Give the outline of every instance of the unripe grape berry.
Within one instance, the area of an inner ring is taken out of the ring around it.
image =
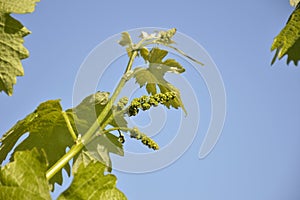
[[[160,95],[159,94],[155,94],[153,97],[155,100],[159,102],[160,100]]]
[[[153,96],[151,96],[148,102],[150,105],[154,106],[158,106],[159,103],[157,102]]]
[[[142,106],[142,108],[144,111],[150,109],[151,105],[148,103],[143,103]]]
[[[146,102],[147,102],[148,96],[146,95],[144,95],[140,97],[140,101],[138,101],[142,104]]]
[[[174,99],[175,97],[175,93],[173,92],[170,92],[166,93],[167,98],[170,100]]]
[[[118,141],[123,144],[125,142],[125,138],[123,134],[120,134],[118,138]]]

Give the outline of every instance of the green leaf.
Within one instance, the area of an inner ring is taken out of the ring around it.
[[[30,150],[32,151],[17,152],[14,156],[14,162],[9,163],[5,166],[1,167],[0,176],[0,199],[7,200],[11,199],[16,200],[32,199],[37,200],[51,200],[48,183],[46,178],[47,164],[46,160],[45,155],[39,153],[37,149]]]
[[[97,161],[91,156],[87,150],[82,150],[80,154],[76,156],[74,160],[75,160],[75,161],[72,167],[72,172],[73,174],[78,172],[78,169],[80,165],[83,165],[85,168],[90,162],[95,161],[93,162]]]
[[[67,110],[67,111],[73,119],[71,121],[75,121],[75,128],[79,134],[83,135],[96,120],[108,102],[109,97],[109,93],[107,92],[97,92],[94,94],[90,95],[87,97],[78,105],[75,108]],[[118,115],[116,115],[114,111],[110,111],[107,116],[104,120],[105,122],[112,114],[114,118],[109,124],[114,127],[125,127],[127,126],[127,122],[124,118],[124,116]]]
[[[62,109],[60,104],[60,100],[49,100],[39,105],[37,109],[15,125],[5,134],[1,140],[0,153],[1,162],[5,159],[7,155],[12,149],[19,138],[25,133],[29,132],[29,136],[24,140],[15,148],[14,153],[18,151],[30,150],[35,147],[39,149],[39,150],[43,149],[47,158],[50,167],[65,154],[66,148],[71,146],[74,142],[70,134],[65,121],[62,114]],[[55,175],[50,181],[51,184],[57,183],[62,185],[62,173],[60,172]],[[63,168],[70,174],[70,165],[67,165]],[[12,156],[10,160],[13,160]]]
[[[179,74],[184,72],[185,70],[180,63],[173,59],[166,59],[164,62],[163,59],[168,55],[168,51],[156,48],[153,48],[148,54],[145,50],[141,54],[145,61],[149,63],[149,68],[143,68],[139,67],[134,69],[134,76],[137,82],[141,87],[145,86],[148,93],[153,95],[158,93],[157,87],[159,88],[160,92],[164,93],[169,92],[175,92],[176,96],[174,99],[169,101],[163,104],[168,108],[172,107],[177,108],[181,107],[184,111],[186,113],[183,103],[180,97],[180,93],[178,89],[170,83],[164,79],[164,75],[168,72]]]
[[[108,154],[113,153],[122,156],[124,156],[123,145],[119,142],[118,137],[110,133],[105,133],[95,137],[90,143],[87,144],[86,148],[85,148],[88,153],[89,156],[95,161],[100,162],[106,166],[107,166],[107,171],[111,172],[112,168],[112,164],[111,162],[110,155]]]
[[[105,166],[98,162],[91,162],[86,166],[83,164],[80,165],[77,171],[74,175],[74,179],[70,187],[64,192],[59,196],[58,200],[76,200],[80,199],[85,200],[83,199],[96,200],[125,200],[127,199],[121,191],[116,188],[116,180],[117,180],[115,176],[111,174],[104,175],[105,170]]]
[[[119,42],[120,45],[123,46],[131,46],[132,45],[132,41],[130,36],[128,32],[124,32],[120,35],[122,35],[121,40]]]
[[[168,53],[168,51],[157,48],[153,48],[150,52],[147,59],[150,63],[154,63],[158,64],[162,63],[162,59],[165,58]]]
[[[300,0],[290,0],[290,5],[296,7],[300,1]]]
[[[62,113],[63,113],[62,108],[60,104],[60,100],[50,100],[39,105],[37,109],[22,120],[16,123],[0,140],[0,162],[2,163],[10,152],[14,147],[16,143],[25,133],[29,132],[29,136],[15,148],[14,152],[26,150],[36,147],[44,150],[50,167],[58,161],[65,153],[67,147],[71,147],[74,143]],[[66,112],[74,132],[78,135],[79,133],[83,135],[96,120],[108,101],[109,92],[98,92],[87,97],[77,106],[73,109],[68,109]],[[108,164],[109,158],[104,157],[110,152],[120,155],[124,155],[122,145],[118,142],[117,137],[111,134],[107,134],[104,136],[100,136],[96,138],[97,145],[93,148],[88,148],[95,156],[95,160],[102,156],[102,160],[105,158],[104,162]],[[123,116],[116,115],[110,125],[117,127],[118,126],[126,127],[127,123]],[[55,175],[49,182],[53,184],[55,183],[62,184],[62,173],[60,172]],[[70,165],[68,164],[64,168],[70,175]],[[109,115],[113,115],[111,111]],[[110,146],[106,146],[109,142]]]
[[[108,102],[109,96],[109,92],[97,92],[94,94],[90,95],[83,100],[79,105],[72,109],[68,110],[72,119],[70,121],[75,122],[74,126],[79,134],[84,135],[85,133],[92,125],[95,122]],[[124,155],[123,148],[122,144],[118,141],[118,137],[112,134],[108,133],[107,134],[95,137],[92,141],[88,143],[84,149],[86,151],[85,155],[88,155],[92,160],[104,163],[108,168],[109,172],[111,169],[111,161],[108,153],[113,153],[122,156]],[[113,115],[113,120],[108,124],[114,127],[127,127],[127,122],[124,118],[124,114],[120,115],[116,115],[116,112],[110,111],[104,121],[106,121],[109,117]],[[79,166],[80,161],[80,157],[76,157],[74,162],[78,164],[75,165]]]
[[[145,68],[138,67],[134,69],[134,76],[136,80],[136,81],[141,87],[148,83],[156,83],[157,81],[157,80],[153,74],[148,70],[148,67],[147,69]],[[153,91],[148,91],[148,93],[149,93]]]
[[[21,14],[30,13],[34,11],[35,7],[37,2],[40,2],[40,0],[0,0],[0,11],[6,13],[14,13]]]
[[[13,148],[16,143],[20,138],[22,135],[29,131],[29,127],[32,122],[33,121],[38,117],[37,113],[31,113],[22,120],[18,121],[9,131],[4,134],[0,140],[1,144],[0,149],[0,163],[2,163],[6,158],[9,153]]]
[[[22,14],[32,12],[34,11],[35,5],[40,0],[0,0],[0,64],[0,91],[4,91],[6,93],[11,96],[13,92],[13,85],[16,84],[16,77],[25,75],[22,67],[21,60],[26,58],[30,55],[28,51],[23,45],[24,40],[22,39],[31,32],[18,21],[10,16],[10,13],[15,13]]]
[[[74,140],[71,135],[63,115],[63,111],[59,100],[50,100],[39,105],[37,109],[22,120],[18,121],[0,140],[0,163],[2,163],[18,141],[24,134],[29,132],[29,136],[25,139],[15,148],[13,153],[34,148],[43,149],[47,157],[49,164],[49,168],[59,160],[66,152],[66,148],[70,147],[74,144]],[[73,109],[68,109],[66,112],[72,127],[76,135],[81,134],[83,135],[96,120],[108,101],[109,92],[98,92],[87,97],[77,106]],[[102,161],[103,162],[110,166],[110,162],[109,153],[114,153],[120,155],[124,154],[122,144],[118,141],[118,137],[108,133],[103,136],[99,136],[87,147],[90,155],[94,156],[94,160]],[[126,127],[127,123],[123,115],[116,115],[110,123],[111,126],[118,127]],[[57,183],[62,185],[62,170],[50,179],[51,184]],[[68,164],[63,167],[70,175],[70,165]],[[112,110],[106,118],[106,119],[113,114]]]
[[[140,52],[140,54],[145,61],[147,61],[148,60],[149,52],[147,48],[146,47],[142,47],[144,48],[141,48],[139,52]]]
[[[87,97],[78,105],[74,108],[66,110],[73,119],[69,121],[74,121],[75,129],[77,130],[78,134],[84,135],[84,134],[89,128],[97,119],[98,115],[100,114],[107,103],[108,102],[109,94],[108,92],[97,92],[94,94],[92,94]]]
[[[288,56],[287,63],[288,65],[290,61],[293,61],[295,65],[297,65],[300,58],[300,53],[299,49],[300,43],[300,6],[297,6],[293,13],[291,15],[286,25],[281,31],[275,38],[271,47],[271,51],[276,50],[276,52],[271,64],[275,62],[277,58],[280,59],[284,56],[286,55]]]
[[[177,73],[181,73],[185,72],[185,70],[182,65],[175,60],[173,59],[167,59],[167,60],[163,62],[163,65],[169,66],[168,71],[170,72]]]

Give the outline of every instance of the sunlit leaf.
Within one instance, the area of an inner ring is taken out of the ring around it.
[[[78,105],[75,108],[67,110],[70,113],[74,113],[70,115],[72,116],[73,114],[73,120],[71,121],[75,121],[75,128],[78,132],[79,134],[83,135],[96,120],[106,105],[108,101],[109,97],[109,93],[107,92],[97,92],[94,94],[90,95],[87,97]],[[114,111],[110,111],[107,116],[102,123],[106,121],[110,116],[113,116],[113,120],[108,124],[114,127],[126,127],[127,125],[127,121],[125,120],[123,115],[116,115]]]
[[[116,182],[117,180],[115,176],[111,174],[104,175],[105,170],[106,166],[98,162],[90,162],[86,167],[82,163],[78,168],[76,173],[74,173],[74,179],[70,187],[58,197],[58,200],[76,200],[80,199],[85,200],[83,199],[96,200],[125,200],[127,199],[121,191],[116,188]]]
[[[169,82],[165,80],[164,75],[168,72],[179,74],[184,72],[185,70],[182,65],[173,59],[166,59],[164,62],[163,59],[168,55],[168,51],[156,48],[153,48],[149,53],[145,50],[141,55],[149,65],[148,69],[139,67],[134,69],[134,76],[137,82],[141,87],[145,86],[148,93],[152,95],[158,93],[158,87],[160,92],[164,93],[169,92],[175,92],[176,96],[175,98],[165,103],[164,105],[169,108],[171,106],[177,109],[177,108],[181,107],[186,113],[186,111],[180,97],[180,93],[178,89]]]
[[[291,15],[286,25],[281,31],[275,38],[272,45],[271,50],[276,50],[276,52],[271,64],[275,62],[277,58],[280,59],[284,56],[286,55],[288,56],[287,63],[288,65],[290,61],[293,61],[295,65],[297,65],[300,58],[300,53],[299,49],[300,43],[300,6],[297,6],[293,13]]]
[[[110,153],[116,154],[122,156],[124,155],[123,147],[122,143],[118,141],[118,137],[110,133],[106,133],[95,137],[91,142],[87,144],[85,148],[87,151],[89,156],[94,160],[100,162],[106,166],[107,166],[107,171],[111,172],[112,168],[112,165],[110,157]]]
[[[144,60],[148,60],[149,51],[148,50],[146,47],[142,47],[144,48],[141,48],[139,52],[140,52],[140,54],[143,58]]]
[[[0,199],[7,200],[28,200],[32,199],[37,200],[51,200],[49,189],[48,182],[46,178],[47,164],[46,157],[41,153],[36,150],[38,149],[34,149],[30,151],[18,152],[14,155],[14,162],[9,163],[5,166],[1,167],[0,174]]]
[[[35,147],[39,149],[43,149],[47,157],[50,167],[58,161],[66,152],[66,148],[70,147],[74,144],[74,140],[71,135],[63,115],[63,111],[59,100],[50,100],[39,105],[37,109],[22,120],[16,123],[0,140],[0,162],[3,162],[9,153],[14,147],[16,143],[25,133],[29,133],[29,136],[25,139],[15,148],[14,152],[31,149]],[[87,97],[77,106],[73,109],[68,109],[66,112],[72,127],[76,135],[83,135],[96,120],[99,115],[108,101],[109,92],[98,92]],[[123,155],[123,148],[118,141],[117,137],[109,133],[104,136],[97,136],[93,144],[97,143],[93,149],[92,145],[88,148],[95,160],[103,161],[105,163],[111,162],[108,156],[109,153],[114,153],[119,155]],[[115,127],[121,126],[126,127],[127,123],[123,115],[115,115],[113,119],[109,124]],[[49,182],[53,184],[55,183],[62,184],[62,173],[60,170]],[[68,164],[64,168],[70,175],[70,165]],[[107,119],[114,114],[112,110],[106,118]]]
[[[109,92],[97,92],[94,94],[90,95],[83,100],[79,105],[72,109],[68,109],[68,113],[72,113],[72,120],[70,120],[74,122],[74,128],[78,134],[84,135],[87,131],[97,119],[106,105],[108,101],[109,97]],[[85,155],[89,155],[92,160],[104,163],[108,168],[111,171],[111,162],[109,154],[112,153],[123,156],[124,155],[123,148],[122,144],[118,141],[118,137],[117,137],[109,133],[108,133],[94,137],[92,141],[85,146],[84,151],[86,151]],[[109,122],[109,125],[116,127],[127,127],[127,122],[124,118],[124,114],[120,115],[116,115],[116,112],[110,111],[104,121],[108,120],[109,116],[113,116],[113,120]],[[78,158],[75,158],[75,162],[77,166],[79,166],[79,162]]]
[[[34,11],[35,7],[37,2],[40,2],[40,0],[0,0],[0,11],[6,13],[14,13],[21,14],[30,13]]]
[[[81,151],[81,153],[77,155],[74,159],[75,161],[72,167],[72,174],[77,173],[79,166],[82,165],[85,167],[91,162],[95,162],[97,160],[93,158],[86,149],[85,149]]]
[[[35,5],[40,0],[0,0],[0,91],[3,91],[9,95],[12,95],[13,91],[13,85],[16,84],[16,76],[24,76],[24,71],[21,62],[21,60],[26,58],[30,55],[28,51],[23,45],[24,40],[22,39],[31,32],[18,21],[10,16],[10,13],[15,13],[22,14],[32,12],[34,11]]]
[[[7,154],[11,151],[15,144],[18,139],[25,133],[29,132],[29,136],[23,141],[15,148],[14,152],[26,150],[29,150],[35,147],[39,149],[39,150],[43,149],[47,157],[48,162],[50,167],[65,154],[66,148],[71,146],[74,142],[69,132],[65,121],[62,114],[62,109],[60,104],[60,100],[49,100],[39,105],[37,109],[15,125],[5,134],[1,140],[0,152],[1,158],[0,163],[6,158]],[[50,181],[53,185],[55,182],[62,185],[62,173],[57,173]],[[70,165],[65,165],[64,169],[70,174]]]

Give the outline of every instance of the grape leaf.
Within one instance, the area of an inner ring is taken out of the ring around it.
[[[149,51],[146,47],[144,47],[140,49],[139,52],[143,59],[146,60],[148,59]]]
[[[97,92],[97,93],[90,95],[83,100],[80,104],[73,109],[67,111],[74,114],[71,114],[72,119],[75,123],[76,130],[83,136],[89,128],[97,119],[100,114],[107,103],[109,94],[108,92]],[[108,168],[108,171],[111,171],[111,161],[108,153],[113,153],[122,156],[124,155],[123,148],[122,144],[118,141],[118,137],[109,133],[104,134],[106,135],[97,136],[90,142],[86,146],[83,150],[85,156],[87,155],[92,159],[90,160],[98,161],[105,164]],[[114,115],[114,119],[108,124],[114,127],[127,127],[127,122],[124,118],[124,115]],[[78,167],[82,160],[82,157],[78,156],[80,157],[75,157],[74,162]],[[104,121],[106,121],[114,112],[110,111]],[[91,103],[96,102],[97,103]]]
[[[295,7],[299,4],[300,0],[290,0],[290,5]]]
[[[94,94],[92,94],[82,100],[82,102],[74,108],[70,109],[67,110],[67,111],[73,119],[70,121],[74,121],[77,132],[82,135],[87,131],[92,124],[96,121],[98,116],[101,112],[107,103],[108,101],[109,93],[107,92],[97,92]]]
[[[107,167],[107,171],[111,172],[112,170],[112,165],[111,160],[109,154],[112,153],[122,156],[124,156],[123,146],[121,142],[118,141],[118,137],[110,133],[105,133],[105,134],[98,136],[92,140],[89,144],[86,145],[86,149],[87,149],[90,156],[95,160],[102,163],[103,164]]]
[[[11,96],[13,92],[13,85],[16,84],[16,77],[25,75],[22,67],[21,60],[26,58],[30,55],[28,51],[23,45],[24,40],[22,39],[31,32],[18,21],[10,16],[10,13],[15,13],[22,14],[26,13],[33,12],[35,7],[35,3],[40,1],[38,0],[0,0],[0,53],[0,91],[4,91],[6,93]]]
[[[29,127],[32,122],[38,117],[37,113],[31,113],[22,120],[18,121],[9,131],[4,134],[0,140],[1,144],[0,149],[0,163],[2,163],[5,159],[9,153],[13,148],[16,143],[20,138],[22,135],[29,131]]]
[[[85,168],[90,162],[95,161],[97,161],[88,153],[90,152],[85,149],[81,151],[81,153],[76,156],[74,160],[75,160],[73,165],[72,168],[72,172],[73,174],[78,172],[78,169],[80,165],[83,165]]]
[[[90,95],[87,97],[78,105],[75,108],[67,110],[71,115],[72,116],[76,126],[77,131],[82,135],[86,132],[89,128],[97,119],[97,118],[100,114],[108,102],[109,97],[109,93],[107,92],[97,92],[94,94]],[[113,126],[114,127],[127,127],[127,122],[124,118],[124,116],[119,115],[115,115],[114,111],[110,111],[107,116],[104,120],[105,122],[112,114],[114,118],[109,124]],[[72,115],[71,113],[73,113],[73,117]]]
[[[297,65],[300,58],[300,53],[299,49],[300,43],[300,6],[297,6],[291,15],[286,25],[281,31],[275,38],[271,47],[271,51],[276,50],[276,52],[273,59],[271,63],[272,64],[276,61],[277,57],[279,59],[286,55],[288,56],[287,63],[288,65],[292,60],[296,66]]]
[[[75,173],[82,162],[85,166],[92,161],[95,161],[100,162],[106,166],[107,167],[107,171],[111,172],[112,170],[112,165],[109,153],[113,153],[122,156],[124,156],[124,152],[122,143],[118,141],[118,137],[110,133],[106,133],[106,134],[98,136],[95,138],[88,144],[86,146],[79,155],[75,157],[73,167],[73,173],[75,170]]]
[[[67,128],[67,126],[62,114],[62,109],[60,104],[60,100],[49,100],[39,105],[37,109],[22,120],[20,121],[7,132],[0,141],[1,142],[0,151],[0,163],[4,160],[8,154],[12,149],[19,138],[24,134],[28,132],[30,133],[28,137],[24,140],[15,148],[14,152],[26,150],[29,150],[35,147],[44,150],[50,167],[60,158],[65,154],[66,148],[71,146],[74,142]],[[62,181],[62,173],[57,173],[50,181],[53,185],[55,182],[61,185]],[[70,165],[65,165],[64,169],[70,174]],[[13,160],[13,157],[10,159]]]
[[[119,42],[120,45],[123,46],[131,46],[132,45],[132,41],[130,36],[128,32],[122,32],[122,36],[120,41]]]
[[[40,0],[0,0],[0,10],[1,12],[10,13],[22,14],[29,13],[33,12],[35,8],[37,2],[40,2]]]
[[[74,173],[74,179],[70,187],[58,197],[58,200],[76,200],[80,199],[101,200],[108,200],[106,199],[115,200],[125,200],[127,199],[121,191],[116,188],[116,178],[113,174],[104,175],[105,169],[106,167],[102,164],[98,162],[90,162],[86,167],[82,163],[78,168],[76,173]]]
[[[139,52],[144,59],[150,66],[147,68],[137,67],[134,71],[134,76],[137,82],[141,87],[145,86],[148,93],[152,95],[158,93],[158,87],[160,92],[164,93],[169,92],[173,92],[177,95],[174,99],[167,102],[164,104],[168,109],[171,106],[177,109],[177,108],[181,107],[184,111],[186,113],[184,106],[180,97],[180,91],[174,86],[163,78],[167,71],[168,72],[179,74],[184,72],[185,70],[180,63],[173,59],[168,59],[164,61],[162,60],[168,55],[168,51],[157,48],[152,48],[150,52],[145,49]]]
[[[72,110],[74,115],[73,116],[78,132],[83,135],[89,128],[97,119],[100,114],[108,101],[109,93],[107,92],[97,92],[94,94],[90,95],[84,99],[81,103]],[[110,133],[106,133],[105,135],[98,136],[94,138],[91,142],[87,144],[84,150],[85,151],[84,155],[89,155],[90,158],[95,161],[98,161],[104,164],[108,167],[108,171],[111,171],[111,161],[108,153],[113,153],[122,156],[124,155],[123,148],[122,144],[118,141],[118,137]],[[124,115],[114,115],[114,119],[109,124],[114,127],[127,127],[127,122],[124,118]],[[76,157],[74,161],[78,167],[83,158]],[[115,112],[110,111],[104,121],[106,121]]]
[[[39,105],[37,109],[22,120],[18,121],[0,140],[0,162],[1,164],[8,154],[13,148],[22,135],[29,132],[29,136],[25,139],[15,148],[14,152],[31,149],[34,147],[44,150],[50,167],[58,161],[65,153],[67,147],[71,147],[74,143],[74,139],[70,135],[66,122],[63,116],[62,108],[60,104],[60,100],[50,100]],[[87,97],[77,106],[73,109],[68,109],[66,112],[72,127],[76,135],[80,134],[84,134],[97,118],[107,103],[109,93],[103,92],[98,92]],[[111,162],[108,156],[109,152],[120,155],[124,154],[122,145],[118,141],[117,137],[109,133],[104,136],[99,136],[93,141],[92,145],[88,146],[88,150],[95,158],[93,159],[107,163]],[[118,126],[121,122],[122,127],[126,127],[127,123],[123,116],[118,116],[109,124],[112,126]],[[62,184],[62,172],[59,172],[50,179],[50,183],[54,184],[55,183]],[[68,163],[64,168],[70,175],[70,166]],[[113,115],[111,111],[109,115]]]
[[[50,196],[48,182],[46,178],[47,164],[46,158],[44,154],[39,153],[37,149],[34,149],[30,151],[19,152],[15,153],[14,158],[14,162],[9,163],[5,166],[1,167],[0,174],[0,199],[7,199],[22,200],[26,199],[45,200],[49,200],[52,198]]]

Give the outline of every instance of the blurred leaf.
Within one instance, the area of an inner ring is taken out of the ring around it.
[[[136,81],[141,87],[146,85],[146,89],[149,94],[154,94],[158,93],[157,88],[158,87],[162,93],[171,92],[175,92],[176,96],[174,99],[163,104],[168,108],[171,106],[177,109],[177,108],[181,107],[186,114],[186,111],[180,97],[180,93],[178,89],[170,83],[165,80],[164,76],[166,72],[177,73],[177,74],[182,73],[186,70],[182,66],[182,65],[173,59],[168,59],[164,61],[162,60],[168,55],[168,51],[156,48],[153,48],[149,53],[145,50],[141,54],[147,63],[149,63],[149,68],[143,68],[139,67],[134,70],[134,76],[136,79]]]
[[[77,171],[74,175],[74,179],[70,187],[64,192],[59,196],[58,200],[76,200],[80,199],[85,200],[85,199],[94,200],[125,200],[127,199],[121,191],[116,188],[116,180],[117,180],[115,176],[110,174],[104,175],[105,170],[105,166],[98,162],[91,162],[85,167],[83,163],[78,167]]]
[[[290,0],[290,5],[295,7],[299,4],[300,0]]]
[[[47,162],[45,156],[37,151],[37,149],[34,149],[30,151],[19,152],[15,153],[14,158],[14,162],[9,163],[5,166],[1,167],[0,176],[0,199],[7,200],[26,200],[24,199],[32,200],[30,199],[39,200],[51,200],[47,178],[46,180]]]
[[[279,59],[286,55],[288,56],[287,63],[288,65],[290,61],[293,61],[295,65],[297,65],[300,57],[300,51],[299,47],[300,39],[300,6],[297,6],[293,13],[291,15],[286,25],[281,31],[275,38],[271,47],[271,51],[276,50],[275,56],[274,57],[271,63],[272,64],[276,61],[277,57]]]
[[[119,42],[120,45],[123,46],[131,46],[132,45],[132,41],[130,36],[128,32],[124,32],[120,35],[122,35],[121,40]]]
[[[32,12],[34,11],[35,5],[40,0],[0,0],[0,64],[0,91],[4,91],[6,93],[11,96],[13,92],[13,85],[16,84],[16,77],[25,75],[22,67],[21,60],[26,58],[30,55],[28,51],[23,45],[24,40],[22,39],[31,32],[18,21],[10,16],[10,13],[15,13],[22,14]]]

